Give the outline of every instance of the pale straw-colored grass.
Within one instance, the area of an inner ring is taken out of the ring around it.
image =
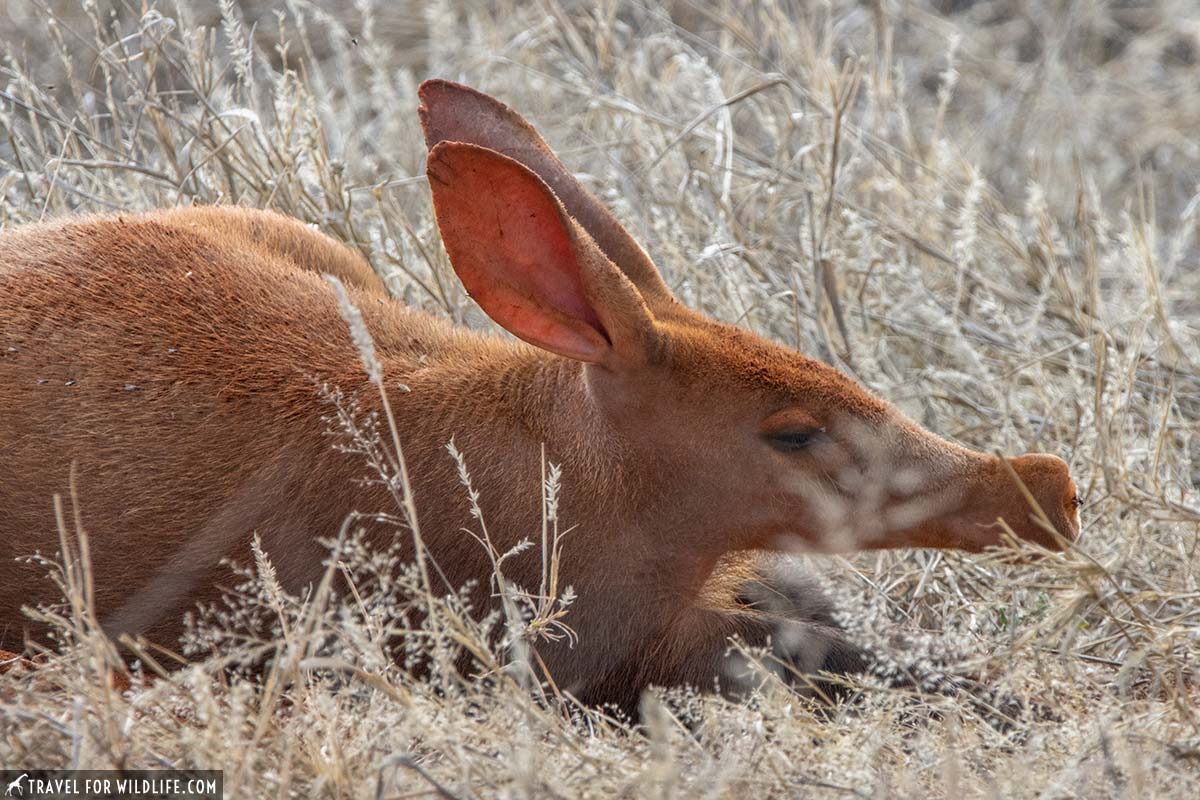
[[[285,3],[117,2],[10,0],[0,12],[0,226],[78,211],[137,210],[189,202],[238,203],[290,212],[362,251],[403,301],[479,328],[489,325],[450,272],[429,211],[414,87],[426,75],[465,80],[522,111],[652,252],[683,301],[835,363],[936,431],[991,452],[1049,451],[1069,460],[1084,499],[1080,548],[1030,565],[952,553],[901,552],[809,561],[839,596],[860,639],[912,639],[911,659],[949,653],[1029,709],[1004,726],[967,699],[876,688],[830,717],[774,686],[750,703],[650,696],[641,733],[561,704],[521,666],[522,641],[570,633],[570,597],[550,580],[558,550],[530,544],[545,565],[543,587],[503,587],[503,553],[494,553],[505,613],[479,621],[456,600],[427,594],[420,567],[394,574],[388,554],[364,551],[352,529],[328,532],[339,558],[310,598],[287,597],[273,582],[269,553],[246,554],[258,571],[235,608],[212,613],[191,644],[276,655],[266,675],[226,673],[215,656],[176,671],[161,653],[145,650],[141,669],[168,677],[122,695],[107,680],[116,656],[87,612],[85,569],[59,575],[73,603],[60,610],[61,645],[33,675],[15,669],[0,678],[0,763],[40,766],[222,767],[228,797],[694,797],[1200,797],[1200,245],[1200,10],[1189,0],[1023,2],[988,0],[671,3]],[[352,409],[334,416],[350,447],[392,469],[393,432],[356,421]],[[458,652],[470,652],[487,677],[470,681],[450,668]],[[548,474],[548,527],[556,498],[577,476]],[[64,541],[79,553],[69,497],[63,500]],[[330,591],[334,569],[353,579],[354,597]],[[410,679],[404,665],[434,663],[431,679]],[[369,509],[408,519],[402,480],[396,509]],[[229,622],[256,634],[235,638]]]

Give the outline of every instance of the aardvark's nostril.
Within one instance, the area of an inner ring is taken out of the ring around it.
[[[1083,504],[1073,480],[1068,477],[1066,499],[1064,506],[1065,515],[1067,520],[1070,534],[1069,538],[1073,541],[1079,538],[1081,531],[1081,525],[1080,510]]]

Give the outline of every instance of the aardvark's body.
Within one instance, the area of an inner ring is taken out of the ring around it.
[[[256,531],[288,588],[299,589],[319,576],[324,549],[316,540],[334,535],[349,511],[395,511],[379,486],[365,484],[362,459],[332,449],[319,383],[358,397],[367,411],[378,405],[322,272],[341,276],[374,337],[409,464],[425,541],[450,583],[487,582],[491,562],[472,536],[468,503],[444,446],[452,437],[469,464],[492,537],[501,551],[540,530],[542,452],[568,476],[559,517],[574,528],[563,551],[561,582],[580,594],[569,620],[582,642],[539,649],[557,684],[585,700],[630,703],[647,683],[713,685],[731,635],[757,645],[791,623],[807,634],[802,651],[784,654],[806,670],[831,664],[822,626],[781,621],[737,602],[754,575],[746,552],[784,548],[797,541],[838,549],[916,545],[977,549],[999,541],[999,516],[1020,536],[1051,545],[1078,535],[1075,492],[1064,464],[1051,456],[1025,455],[1009,462],[1051,523],[1039,522],[1004,463],[936,438],[832,368],[681,307],[640,248],[574,180],[524,121],[492,99],[447,82],[429,82],[422,89],[422,118],[430,147],[429,176],[440,228],[455,270],[486,313],[529,344],[469,333],[387,299],[375,275],[358,256],[294,221],[261,211],[203,208],[63,221],[6,231],[0,241],[0,646],[20,645],[23,605],[51,599],[50,584],[16,556],[58,550],[51,494],[65,492],[74,462],[83,524],[90,534],[98,619],[110,630],[141,632],[166,643],[179,633],[183,613],[228,582],[221,558],[244,560]],[[513,559],[507,572],[522,586],[538,585],[539,557]]]

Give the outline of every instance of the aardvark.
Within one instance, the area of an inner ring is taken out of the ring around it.
[[[752,600],[769,582],[767,553],[803,544],[823,550],[910,547],[979,549],[1001,542],[1000,518],[1021,538],[1056,548],[1079,535],[1076,491],[1063,460],[1036,453],[1005,460],[942,440],[828,365],[686,308],[674,297],[647,254],[562,164],[527,121],[488,95],[438,79],[422,85],[420,116],[429,149],[427,173],[440,232],[454,270],[471,296],[512,338],[477,334],[392,300],[361,256],[296,221],[264,211],[209,207],[66,219],[9,230],[0,235],[0,642],[14,650],[28,624],[20,606],[54,599],[52,584],[18,556],[59,549],[51,494],[66,493],[73,463],[82,522],[90,537],[97,617],[110,632],[134,632],[170,645],[195,602],[215,599],[230,575],[223,558],[245,559],[257,532],[287,589],[299,590],[320,576],[327,551],[317,540],[335,535],[347,513],[387,511],[388,496],[378,485],[362,482],[363,462],[331,447],[318,381],[359,397],[366,411],[379,407],[324,273],[341,277],[373,336],[403,443],[427,550],[453,586],[478,581],[477,604],[487,606],[491,564],[469,528],[469,506],[445,447],[452,437],[470,465],[492,536],[501,551],[540,529],[542,452],[568,476],[559,516],[574,527],[562,551],[561,581],[579,592],[568,618],[580,641],[539,643],[538,654],[559,687],[584,701],[632,705],[647,684],[712,686],[725,682],[730,637],[758,646],[774,640],[778,657],[805,670],[852,668],[857,662],[811,589],[792,590],[797,619],[762,609]],[[536,587],[542,561],[536,556],[509,561],[509,579]],[[376,525],[369,536],[396,537],[396,529]]]

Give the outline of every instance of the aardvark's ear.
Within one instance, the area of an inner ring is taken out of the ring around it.
[[[428,155],[427,170],[438,225],[452,265],[467,290],[490,317],[517,337],[551,352],[574,359],[612,367],[645,361],[656,338],[655,323],[640,293],[578,224],[570,218],[548,186],[535,174],[511,158],[479,145],[442,141]]]
[[[600,202],[579,183],[529,123],[507,106],[492,97],[465,86],[445,80],[426,80],[419,88],[420,107],[419,113],[428,148],[432,149],[442,141],[454,141],[480,145],[512,158],[540,177],[552,190],[568,213],[587,231],[607,257],[625,273],[652,307],[673,302],[673,297],[650,258],[632,237]]]

